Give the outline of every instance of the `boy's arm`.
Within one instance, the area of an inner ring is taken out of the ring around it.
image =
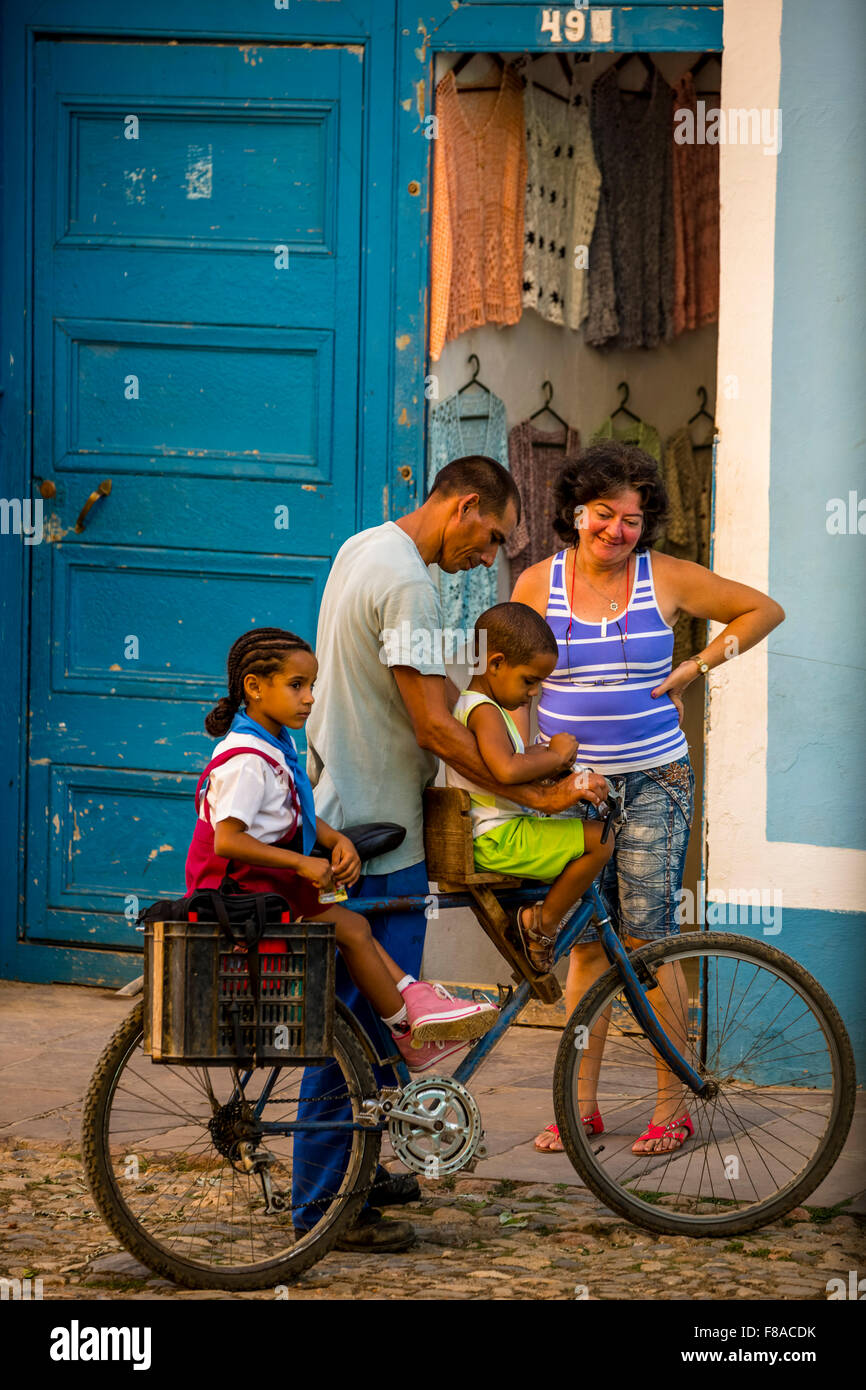
[[[396,665],[391,668],[419,745],[452,766],[465,777],[488,791],[508,797],[529,808],[553,815],[584,799],[597,806],[604,798],[607,786],[602,779],[594,778],[578,785],[576,778],[567,778],[554,786],[545,786],[537,782],[507,786],[494,778],[481,757],[474,735],[449,713],[445,696],[445,677],[429,675],[425,677],[411,667]]]
[[[493,705],[483,703],[474,708],[468,718],[468,726],[476,738],[480,754],[491,773],[498,781],[509,786],[549,776],[570,766],[574,754],[567,760],[548,747],[534,746],[522,754],[517,753],[513,746],[503,717]]]

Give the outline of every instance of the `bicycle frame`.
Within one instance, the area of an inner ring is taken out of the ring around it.
[[[630,1009],[651,1044],[677,1078],[699,1097],[707,1096],[710,1085],[687,1062],[664,1031],[647,999],[647,995],[625,949],[614,931],[595,882],[587,892],[557,936],[554,953],[556,962],[570,951],[592,920],[596,919],[601,944],[608,959],[619,970]],[[526,1006],[531,997],[529,984],[523,980],[513,991],[493,1027],[473,1044],[467,1055],[453,1073],[453,1080],[465,1086]],[[386,899],[357,897],[350,900],[351,909],[367,917],[388,912],[423,912],[430,902],[429,895],[409,895]],[[378,1065],[391,1069],[400,1085],[406,1086],[412,1077],[404,1061],[393,1056],[384,1026],[380,1024],[378,1037],[369,1041],[376,1048]],[[268,1123],[259,1120],[262,1131],[286,1133],[293,1131],[370,1128],[366,1123],[305,1121]],[[538,888],[504,890],[496,895],[502,904],[510,906],[538,901]],[[443,893],[436,898],[438,908],[446,909],[472,906],[473,899],[469,893]],[[257,1119],[266,1104],[278,1072],[275,1068],[268,1078],[254,1107]],[[241,1083],[245,1087],[251,1072],[245,1072]],[[387,1129],[387,1120],[373,1127]]]

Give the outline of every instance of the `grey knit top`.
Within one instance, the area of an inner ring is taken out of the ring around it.
[[[596,159],[602,176],[602,194],[589,257],[589,311],[586,323],[586,341],[594,347],[653,347],[673,337],[674,265],[674,233],[672,196],[673,92],[656,67],[648,83],[649,97],[623,98],[615,70],[609,69],[592,85],[591,126]]]

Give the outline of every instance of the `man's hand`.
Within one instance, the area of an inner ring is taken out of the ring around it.
[[[568,809],[579,801],[584,800],[596,806],[606,799],[608,792],[606,779],[598,774],[590,772],[572,775],[543,790],[539,807],[545,814],[554,814]]]
[[[361,862],[357,851],[352,841],[343,835],[338,834],[332,849],[330,861],[334,878],[339,886],[350,886],[357,881],[361,873]]]
[[[548,745],[549,750],[561,759],[560,766],[563,770],[570,768],[576,758],[579,745],[577,739],[567,733],[557,733],[550,738]]]

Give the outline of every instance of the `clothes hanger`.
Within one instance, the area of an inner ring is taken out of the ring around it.
[[[565,449],[569,427],[566,421],[552,408],[551,403],[553,396],[553,388],[550,380],[544,380],[542,390],[546,389],[548,393],[545,404],[528,418],[532,420],[546,412],[552,415],[566,431],[566,439],[560,442],[559,441],[551,443],[550,447]]]
[[[696,391],[700,401],[699,410],[687,420],[687,427],[702,416],[704,416],[709,420],[714,432],[716,427],[714,417],[706,410],[707,396],[707,391],[703,386],[699,386]]]
[[[487,409],[475,411],[467,415],[460,415],[464,419],[478,419],[489,417],[490,412],[489,407],[492,391],[479,380],[480,363],[477,355],[473,353],[468,357],[467,362],[471,365],[474,360],[475,366],[472,374],[468,381],[455,393],[458,397],[473,385],[479,387],[482,392],[486,393],[487,399],[484,403]]]
[[[613,64],[611,70],[615,72],[620,71],[633,58],[637,58],[643,66],[647,75],[641,88],[637,89],[619,89],[633,96],[647,98],[652,95],[652,81],[656,69],[655,65],[645,52],[631,51],[622,54],[618,60]]]
[[[721,59],[718,51],[708,51],[703,54],[689,71],[693,80],[697,77],[698,73],[704,69],[710,62],[717,61],[721,66]],[[695,91],[697,95],[706,95],[719,96],[721,91],[716,91],[705,89],[700,92]]]
[[[629,398],[629,385],[624,381],[619,383],[617,389],[624,392],[624,393],[617,407],[611,414],[610,419],[613,420],[618,414],[622,413],[638,423],[643,423],[642,419],[626,408],[626,404]]]
[[[468,84],[465,88],[458,87],[457,91],[500,91],[502,83],[500,78],[500,83],[494,86]],[[478,54],[468,53],[461,56],[451,70],[455,78],[460,71]],[[501,74],[504,74],[505,64],[499,53],[488,53],[483,56],[489,57],[498,68]]]
[[[534,79],[524,78],[525,85],[530,84],[535,88],[545,92],[568,105],[579,105],[582,99],[580,92],[575,93],[571,96],[566,96],[539,82]],[[564,54],[558,52],[557,56],[564,71],[570,86],[572,85],[574,73]],[[547,54],[535,54],[529,59],[530,63]]]

